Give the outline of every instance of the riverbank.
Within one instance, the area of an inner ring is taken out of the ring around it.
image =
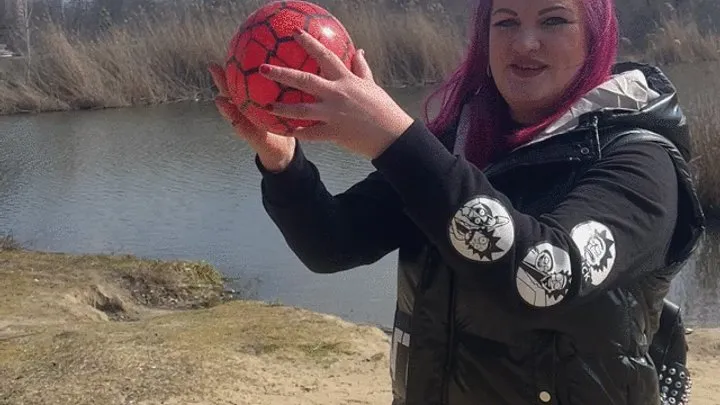
[[[211,267],[201,263],[140,260],[130,256],[84,256],[0,249],[0,284],[5,287],[0,299],[0,404],[36,403],[85,405],[99,403],[139,404],[237,404],[278,405],[287,403],[320,405],[355,404],[388,405],[391,399],[388,363],[389,339],[376,327],[351,324],[332,316],[260,302],[227,299],[221,276]],[[690,337],[690,365],[695,377],[692,404],[715,405],[715,392],[720,389],[720,330],[696,329]]]
[[[297,404],[350,403],[388,404],[390,400],[387,366],[388,338],[375,327],[353,325],[333,317],[293,308],[250,301],[226,300],[219,274],[207,265],[195,263],[146,261],[127,256],[76,256],[15,250],[0,252],[0,285],[4,286],[0,300],[0,404],[41,403],[48,404],[230,404],[285,404],[289,401]]]

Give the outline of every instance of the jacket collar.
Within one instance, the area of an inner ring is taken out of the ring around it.
[[[638,112],[660,97],[660,93],[652,89],[648,84],[645,75],[638,69],[632,69],[611,76],[609,80],[587,93],[575,103],[571,107],[566,113],[549,126],[532,141],[517,148],[518,149],[537,143],[542,142],[561,134],[576,130],[581,122],[581,117],[605,110],[612,110],[617,113],[624,112]]]

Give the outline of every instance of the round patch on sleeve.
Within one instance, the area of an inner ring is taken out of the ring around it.
[[[456,213],[450,222],[449,235],[452,246],[462,255],[471,260],[479,262],[491,262],[502,258],[512,247],[515,235],[514,224],[506,208],[497,200],[487,197],[477,197],[464,204]]]
[[[549,243],[542,243],[532,248],[520,263],[516,276],[516,286],[521,297],[529,304],[538,307],[547,307],[552,306],[562,301],[568,293],[572,277],[570,256],[567,252]]]
[[[577,225],[571,230],[571,237],[579,249],[582,259],[582,268],[583,286],[598,286],[605,280],[612,269],[615,262],[616,254],[616,249],[614,237],[611,231],[607,226],[595,221],[588,221]]]

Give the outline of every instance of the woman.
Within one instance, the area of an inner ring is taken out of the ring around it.
[[[296,131],[291,137],[264,133],[253,127],[221,93],[216,105],[257,152],[264,205],[295,253],[315,273],[333,273],[372,263],[399,248],[398,294],[391,364],[395,404],[486,404],[641,405],[658,404],[661,396],[674,405],[683,402],[688,376],[680,363],[666,370],[648,351],[659,325],[663,299],[681,264],[689,257],[705,224],[687,169],[689,134],[672,85],[659,70],[642,64],[614,64],[618,35],[612,0],[481,0],[475,15],[473,38],[466,60],[437,94],[445,98],[437,117],[426,124],[409,116],[375,83],[362,52],[357,53],[351,72],[307,33],[299,32],[296,39],[321,63],[322,77],[273,66],[262,67],[266,77],[320,97],[317,105],[270,105],[278,116],[320,120],[325,124]],[[330,195],[297,140],[331,141],[369,159],[377,170],[342,194]],[[222,69],[211,67],[220,92],[225,93]]]

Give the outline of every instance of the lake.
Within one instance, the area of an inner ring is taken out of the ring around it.
[[[127,253],[150,258],[204,260],[214,265],[226,275],[238,279],[238,286],[255,298],[335,314],[355,322],[389,325],[392,321],[396,283],[395,252],[371,266],[333,275],[312,275],[292,253],[262,207],[260,197],[260,177],[253,162],[254,153],[240,140],[235,138],[212,104],[185,103],[168,105],[110,110],[52,113],[0,118],[0,232],[9,232],[27,248],[74,253]],[[720,257],[717,234],[711,234],[693,262],[688,264],[671,290],[671,298],[682,305],[690,325],[720,325],[720,297],[716,265]],[[373,170],[369,162],[326,144],[305,144],[306,155],[316,163],[329,190],[338,194]],[[393,92],[398,101],[416,114],[426,89],[404,89]]]

